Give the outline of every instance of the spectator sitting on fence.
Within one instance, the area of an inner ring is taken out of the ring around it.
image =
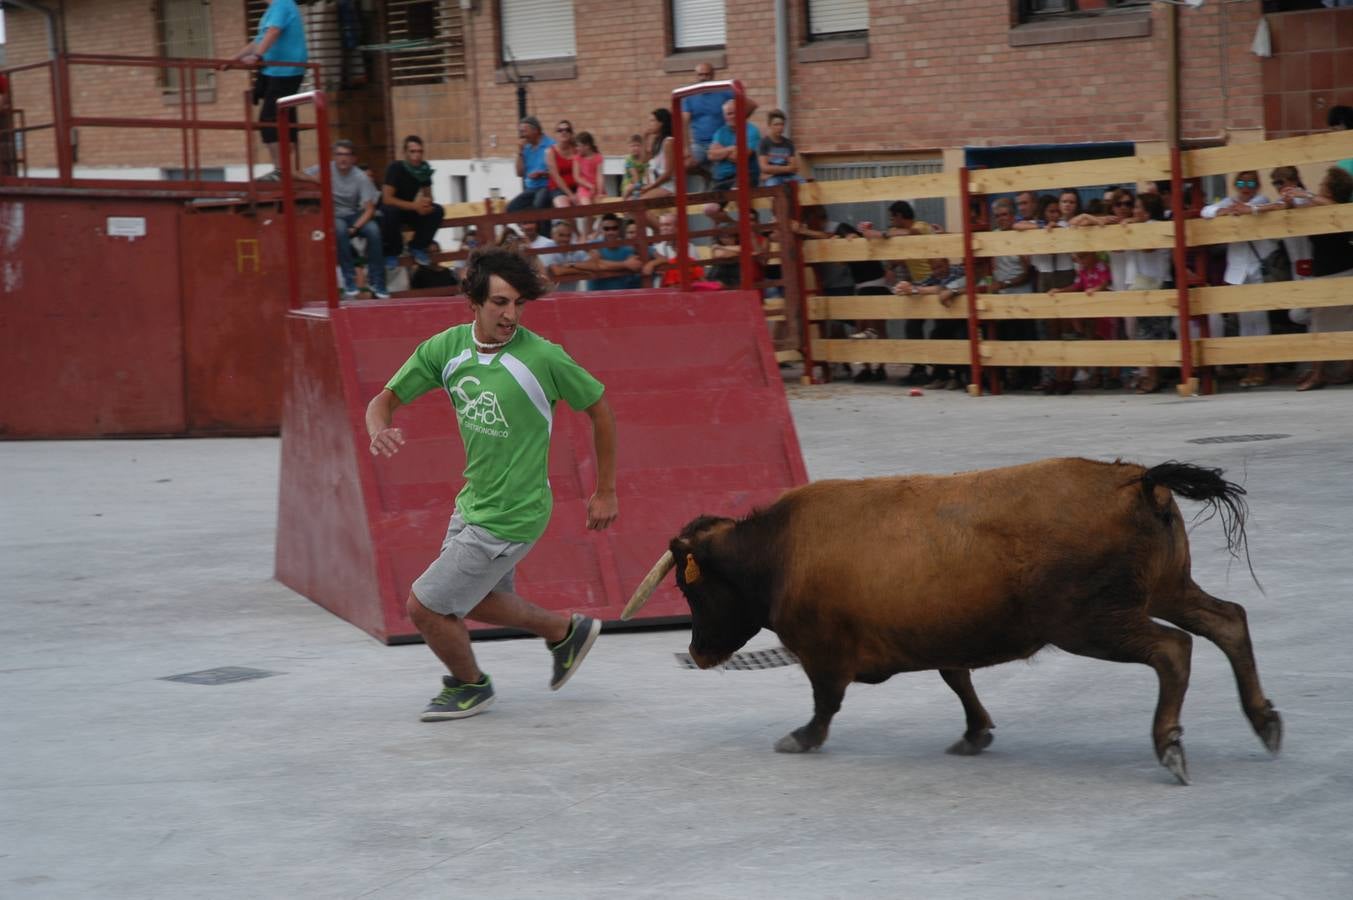
[[[523,191],[508,203],[507,212],[515,212],[527,209],[547,209],[552,206],[549,191],[549,173],[545,155],[554,142],[552,138],[543,135],[539,120],[533,116],[525,116],[518,124],[519,145],[515,160],[517,175],[522,178]]]
[[[360,294],[357,285],[353,241],[361,239],[368,270],[367,287],[378,300],[388,298],[380,229],[375,220],[376,208],[379,194],[370,178],[355,165],[356,147],[351,140],[342,139],[335,142],[331,150],[330,180],[335,219],[335,234],[343,298],[354,299]],[[306,168],[298,178],[319,183],[319,165]]]
[[[578,134],[576,139],[578,150],[574,165],[578,186],[577,193],[578,205],[591,205],[600,202],[606,195],[604,176],[602,170],[604,159],[597,146],[593,136],[590,132],[584,131]],[[585,216],[581,226],[584,233],[591,233],[593,226],[593,217]]]
[[[1226,266],[1223,281],[1229,285],[1257,284],[1264,282],[1265,258],[1277,248],[1277,241],[1265,239],[1232,242],[1226,245]],[[1257,171],[1247,170],[1237,174],[1234,181],[1235,194],[1203,208],[1200,215],[1207,220],[1221,216],[1247,215],[1258,212],[1272,201],[1259,191],[1260,181]],[[1239,312],[1240,336],[1262,336],[1271,333],[1267,310]],[[1250,364],[1246,376],[1239,381],[1242,387],[1262,386],[1269,381],[1265,364]],[[1223,337],[1222,323],[1216,313],[1209,316],[1210,329],[1214,337]]]
[[[803,180],[799,172],[799,159],[794,143],[784,135],[786,124],[786,115],[782,110],[774,109],[767,113],[767,135],[761,139],[757,151],[760,172],[764,175],[763,184],[768,187]]]
[[[1312,235],[1312,277],[1353,279],[1353,232],[1348,231],[1339,233]],[[1340,166],[1332,166],[1327,170],[1315,199],[1322,205],[1353,203],[1353,175]],[[1353,331],[1353,305],[1319,307],[1311,310],[1311,331],[1317,333]],[[1305,391],[1322,388],[1327,384],[1344,384],[1350,382],[1350,362],[1337,363],[1341,370],[1337,375],[1330,375],[1324,362],[1315,362],[1310,372],[1298,386],[1298,390]]]
[[[424,159],[424,143],[417,135],[407,135],[402,143],[404,159],[393,163],[387,168],[382,189],[381,211],[384,249],[387,268],[395,268],[404,247],[402,231],[407,226],[415,232],[408,243],[408,252],[418,265],[429,264],[427,249],[443,220],[443,209],[433,201],[431,183],[434,170]]]
[[[683,133],[688,145],[687,173],[709,175],[708,164],[712,159],[708,153],[714,134],[724,123],[723,106],[734,99],[733,91],[726,89],[691,95],[682,99]],[[706,62],[696,64],[695,76],[698,83],[712,80],[714,72],[713,66]],[[745,97],[745,113],[749,118],[757,107],[755,101]]]
[[[646,185],[648,177],[648,156],[644,151],[644,137],[640,134],[635,134],[630,137],[629,144],[629,153],[625,158],[623,165],[623,174],[621,188],[621,199],[628,199],[638,196]]]
[[[660,107],[653,110],[645,127],[644,135],[648,142],[648,158],[649,181],[639,195],[645,198],[663,196],[670,196],[672,192],[674,157],[671,117],[671,112]],[[657,222],[651,209],[649,215],[651,220]]]
[[[736,121],[736,105],[734,100],[730,99],[723,104],[722,111],[724,123],[714,134],[708,146],[708,159],[714,163],[712,189],[717,191],[730,190],[735,187],[738,163]],[[759,185],[759,163],[757,157],[761,136],[758,128],[749,120],[743,123],[746,136],[749,186],[754,187]]]
[[[555,127],[556,143],[546,151],[546,159],[549,175],[551,203],[557,209],[581,204],[578,195],[579,183],[576,163],[579,157],[578,146],[575,141],[573,127],[569,120],[560,120]]]
[[[606,213],[601,219],[601,229],[604,240],[617,244],[591,249],[590,256],[599,277],[593,277],[588,286],[591,291],[635,289],[642,287],[641,273],[644,262],[631,244],[618,242],[623,240],[621,218],[613,213]]]

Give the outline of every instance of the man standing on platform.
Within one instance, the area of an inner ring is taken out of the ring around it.
[[[514,593],[514,569],[548,525],[552,504],[547,461],[555,404],[562,399],[591,418],[598,482],[587,506],[587,528],[605,530],[617,517],[615,422],[602,385],[561,348],[519,325],[524,304],[548,290],[531,260],[498,247],[476,251],[467,262],[463,284],[474,319],[470,324],[455,326],[424,341],[366,409],[371,454],[392,457],[406,443],[401,429],[391,426],[394,410],[433,389],[446,389],[455,410],[466,455],[465,477],[440,555],[414,583],[406,604],[410,619],[451,674],[443,677],[443,689],[421,713],[423,722],[460,718],[483,712],[495,699],[490,677],[477,666],[464,618],[543,636],[553,657],[552,691],[569,680],[601,631],[600,621],[576,612],[571,615],[540,608]]]
[[[294,0],[269,0],[269,5],[260,22],[258,36],[231,59],[251,65],[261,62],[308,62],[307,47],[301,15]],[[259,116],[261,138],[271,158],[274,167],[272,172],[260,177],[259,181],[277,181],[281,179],[279,164],[276,123],[278,118],[277,101],[298,91],[303,80],[304,70],[293,66],[264,65],[257,75],[254,87],[254,101],[262,103]],[[296,165],[299,161],[296,128],[291,128],[289,134]],[[284,110],[282,117],[287,127],[294,122],[292,110]]]

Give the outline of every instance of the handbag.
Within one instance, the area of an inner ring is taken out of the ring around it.
[[[1252,242],[1247,241],[1251,251],[1259,261],[1262,281],[1266,283],[1292,280],[1293,266],[1284,244],[1278,240],[1276,248],[1267,255],[1261,256],[1255,248]]]

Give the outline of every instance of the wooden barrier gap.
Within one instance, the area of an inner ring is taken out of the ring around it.
[[[824,205],[857,202],[876,202],[889,198],[946,198],[958,196],[959,186],[954,173],[939,172],[915,175],[892,176],[876,178],[804,183],[799,186],[799,200],[802,205]]]

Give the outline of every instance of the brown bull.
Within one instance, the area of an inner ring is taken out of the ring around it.
[[[1160,678],[1152,740],[1159,760],[1185,785],[1188,780],[1179,715],[1189,681],[1192,633],[1210,639],[1226,654],[1234,671],[1244,712],[1266,747],[1276,755],[1281,742],[1281,719],[1261,690],[1243,606],[1212,597],[1193,582],[1185,524],[1171,492],[1220,509],[1232,553],[1244,546],[1244,489],[1221,478],[1221,471],[1172,462],[1152,467],[1058,458],[1020,466],[952,475],[823,481],[789,491],[773,504],[739,520],[706,516],[690,521],[637,590],[621,618],[630,618],[673,567],[692,614],[691,656],[703,669],[721,664],[762,628],[769,628],[798,656],[814,690],[814,717],[775,744],[780,752],[803,752],[821,746],[850,682],[879,683],[900,672],[936,669],[963,702],[967,730],[949,752],[975,755],[991,743],[993,723],[974,691],[969,670],[1030,657],[1048,644],[1079,655],[1150,665]]]

